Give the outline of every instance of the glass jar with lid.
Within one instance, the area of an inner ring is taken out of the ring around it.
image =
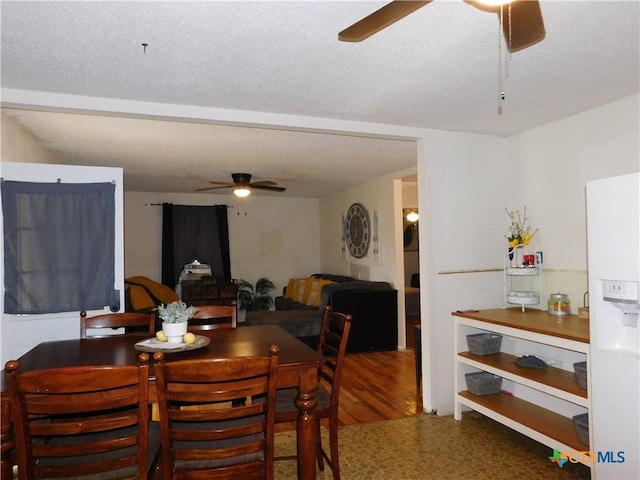
[[[571,311],[570,301],[567,294],[559,293],[552,293],[548,300],[548,313],[555,315],[569,315]]]

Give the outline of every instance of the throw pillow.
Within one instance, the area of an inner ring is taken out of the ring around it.
[[[320,307],[321,303],[321,293],[322,287],[326,285],[336,283],[332,281],[327,279],[312,279],[310,292],[306,304],[312,306],[316,307]]]
[[[294,300],[299,303],[305,303],[305,291],[309,279],[307,278],[298,278],[294,283],[295,294],[294,295]]]

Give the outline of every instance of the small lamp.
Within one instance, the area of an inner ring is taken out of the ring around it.
[[[238,197],[242,198],[246,197],[250,195],[251,191],[249,188],[240,186],[233,189],[233,193]]]

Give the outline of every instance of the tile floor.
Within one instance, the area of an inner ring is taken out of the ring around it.
[[[590,478],[590,469],[582,464],[566,464],[561,468],[549,459],[553,452],[541,444],[474,412],[467,412],[460,423],[449,417],[437,417],[421,414],[401,419],[341,427],[339,435],[342,480],[420,480],[424,479],[445,480],[586,480]],[[276,436],[276,455],[295,455],[295,432],[280,432]],[[292,480],[296,478],[296,465],[295,461],[277,461],[275,467],[275,480]],[[330,469],[326,467],[324,472],[318,472],[318,480],[328,480],[332,478]],[[328,438],[322,441],[328,447]],[[327,433],[323,427],[323,440]]]

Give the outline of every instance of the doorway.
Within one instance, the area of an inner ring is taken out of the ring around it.
[[[414,325],[420,324],[421,320],[420,313],[420,293],[419,242],[418,234],[420,226],[418,204],[418,188],[417,177],[415,175],[402,179],[402,219],[403,259],[405,295],[405,327],[407,348],[415,349],[415,330]]]

